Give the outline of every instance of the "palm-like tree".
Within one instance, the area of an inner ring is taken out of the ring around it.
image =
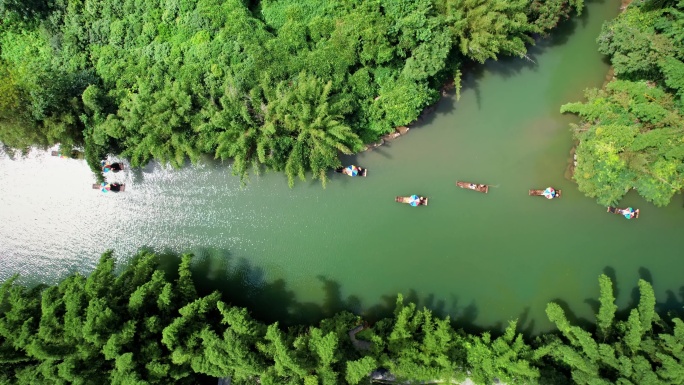
[[[341,165],[338,156],[339,152],[350,154],[361,149],[363,144],[358,136],[343,121],[342,111],[343,105],[331,95],[332,82],[322,83],[317,77],[301,72],[294,80],[278,82],[275,89],[267,84],[261,84],[267,104],[265,111],[264,123],[260,130],[271,139],[258,152],[260,162],[268,163],[277,169],[284,169],[287,176],[289,185],[293,187],[295,176],[305,181],[305,171],[313,171],[313,179],[320,179],[325,187],[326,179],[326,172]]]
[[[188,133],[189,121],[193,108],[190,95],[177,81],[161,90],[154,90],[151,85],[141,85],[139,91],[123,101],[120,107],[119,116],[108,118],[104,125],[98,130],[106,130],[107,135],[116,138],[124,138],[124,150],[121,155],[130,157],[132,166],[142,165],[154,158],[162,163],[169,163],[176,167],[181,167],[187,156],[194,161],[198,161],[199,155],[195,145],[195,139]]]
[[[527,0],[438,0],[437,8],[445,15],[447,23],[452,33],[454,44],[458,46],[463,55],[483,63],[488,58],[497,58],[497,54],[514,54],[522,57],[526,54],[525,42],[532,42],[527,33],[536,32],[536,27],[527,22],[525,10],[528,5]]]
[[[266,163],[263,158],[258,156],[259,153],[264,153],[264,149],[271,138],[261,130],[263,119],[263,111],[261,105],[260,91],[257,87],[246,94],[238,90],[235,83],[231,83],[230,79],[226,83],[224,95],[220,98],[217,107],[207,109],[207,115],[203,124],[198,127],[199,133],[207,138],[207,147],[215,147],[215,157],[222,159],[233,159],[233,173],[240,176],[243,181],[246,177],[250,166],[258,173],[260,157],[263,163]],[[219,135],[215,135],[216,130],[220,131]]]

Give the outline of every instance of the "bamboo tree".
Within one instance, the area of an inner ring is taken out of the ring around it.
[[[600,305],[598,313],[596,316],[599,336],[605,341],[610,336],[617,307],[615,304],[615,299],[613,293],[613,289],[612,282],[609,277],[602,273],[599,277],[600,296],[599,297]]]
[[[651,285],[646,281],[641,278],[638,282],[640,297],[638,308],[640,318],[640,322],[645,328],[644,332],[650,332],[652,328],[652,323],[660,321],[655,311],[656,301],[655,294]]]
[[[475,383],[536,383],[558,377],[567,368],[576,384],[680,384],[684,378],[684,323],[675,317],[670,324],[656,315],[654,289],[644,280],[639,281],[640,301],[626,319],[617,319],[611,280],[604,275],[599,276],[600,302],[595,335],[571,323],[559,305],[552,303],[545,309],[550,320],[557,326],[559,334],[549,334],[538,340],[539,347],[534,351],[516,331],[516,322],[512,321],[501,336],[495,338],[488,332],[473,336],[454,330],[448,319],[441,319],[398,296],[394,316],[378,322],[364,333],[370,344],[367,350],[356,351],[346,335],[361,319],[346,312],[322,321],[318,326],[302,325],[282,330],[277,323],[266,326],[251,318],[246,309],[231,306],[222,301],[218,292],[199,298],[190,273],[191,255],[181,256],[176,281],[169,281],[160,269],[157,255],[140,252],[120,274],[116,275],[113,254],[104,253],[96,269],[88,278],[75,273],[55,285],[27,290],[13,278],[0,285],[0,383],[96,384],[100,383],[131,384],[196,383],[195,374],[230,378],[237,384],[259,382],[266,384],[359,384],[376,368],[386,368],[399,379],[415,381],[462,381],[467,374]]]
[[[539,354],[549,354],[557,360],[570,368],[573,380],[579,384],[677,384],[672,380],[680,378],[678,371],[672,365],[678,358],[671,356],[672,352],[667,343],[676,341],[670,336],[664,333],[659,339],[654,339],[651,330],[656,326],[660,329],[659,319],[654,314],[655,301],[652,288],[649,283],[643,280],[639,280],[640,300],[638,306],[630,311],[629,317],[625,320],[614,320],[614,306],[610,279],[604,275],[600,275],[599,280],[601,288],[601,306],[597,319],[599,323],[596,336],[603,342],[597,342],[591,333],[569,323],[562,309],[556,304],[550,303],[546,310],[549,319],[556,324],[565,340],[553,339]],[[681,324],[680,320],[674,319],[675,326]]]
[[[533,351],[525,342],[521,334],[516,333],[517,321],[511,321],[501,337],[493,339],[488,331],[479,336],[473,336],[467,346],[467,359],[470,370],[470,375],[476,383],[490,383],[498,381],[508,383],[534,383],[540,376],[539,370],[530,365]]]
[[[437,3],[439,8],[447,17],[446,22],[461,53],[467,57],[482,63],[487,59],[496,59],[499,54],[506,55],[511,54],[522,57],[527,53],[525,44],[533,42],[526,34],[538,31],[535,26],[527,22],[525,11],[528,5],[526,1],[518,0],[514,1],[486,0],[442,0]]]
[[[278,328],[278,323],[268,326],[265,336],[265,341],[259,348],[272,359],[274,364],[266,369],[266,371],[262,374],[261,379],[264,384],[274,384],[283,383],[292,384],[304,382],[309,375],[302,361],[297,355],[295,349],[292,345],[292,338],[282,333]]]
[[[662,366],[657,371],[658,376],[672,383],[682,383],[684,380],[684,322],[676,318],[673,320],[674,326],[672,334],[663,333],[659,335],[660,345],[663,351],[662,353],[657,353],[657,357],[661,360]]]
[[[360,383],[362,379],[366,378],[368,375],[378,367],[377,361],[371,356],[367,356],[360,359],[353,361],[348,361],[347,365],[345,378],[348,383],[354,385]]]
[[[279,82],[274,89],[266,83],[262,84],[267,105],[262,130],[268,135],[274,136],[275,140],[267,149],[266,159],[274,165],[283,169],[288,178],[288,184],[292,187],[296,176],[305,181],[305,171],[311,170],[315,179],[320,179],[324,186],[327,180],[326,172],[341,165],[337,152],[348,154],[360,150],[362,143],[358,136],[343,122],[341,113],[343,106],[336,102],[332,94],[332,82],[323,83],[315,77],[301,72],[295,80]]]
[[[376,336],[372,338],[377,362],[399,378],[417,380],[433,380],[448,381],[452,379],[462,379],[463,375],[457,368],[464,362],[454,361],[456,357],[463,356],[463,341],[459,338],[451,327],[448,319],[441,319],[434,317],[428,309],[417,310],[415,303],[404,304],[403,296],[398,295],[393,319],[383,321],[374,327]],[[367,365],[369,361],[361,361],[347,370],[353,370],[362,363]]]

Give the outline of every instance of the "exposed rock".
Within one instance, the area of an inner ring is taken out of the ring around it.
[[[405,135],[409,130],[409,127],[403,126],[399,126],[395,128],[396,132],[397,132],[401,135]]]
[[[379,141],[369,144],[364,147],[363,151],[370,151],[382,145],[385,141],[382,139],[379,140]]]
[[[385,135],[381,138],[385,141],[390,141],[402,135],[400,133],[395,131],[395,132]]]

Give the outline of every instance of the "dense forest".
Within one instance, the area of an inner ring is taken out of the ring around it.
[[[646,2],[634,1],[616,20],[605,24],[598,40],[599,50],[610,58],[616,77],[602,89],[591,89],[586,92],[587,102],[564,105],[560,111],[576,113],[582,117],[582,123],[574,128],[575,136],[579,143],[576,149],[577,161],[574,177],[581,191],[606,205],[615,203],[633,188],[643,197],[659,207],[669,203],[673,195],[684,187],[684,0],[655,0]]]
[[[398,297],[393,314],[369,324],[359,316],[343,311],[310,325],[281,326],[278,322],[268,324],[252,317],[248,309],[232,305],[231,295],[214,292],[200,294],[193,278],[191,255],[177,259],[175,271],[161,270],[159,256],[142,250],[125,269],[116,268],[112,254],[106,252],[90,277],[74,274],[51,286],[26,287],[13,278],[0,285],[0,384],[179,384],[216,383],[216,378],[230,377],[234,384],[368,384],[370,373],[382,368],[385,378],[446,382],[471,378],[476,384],[490,384],[497,379],[508,384],[684,384],[684,323],[678,318],[658,315],[653,287],[640,279],[634,305],[620,311],[615,304],[613,282],[605,275],[599,276],[599,299],[595,306],[596,325],[574,325],[561,304],[549,303],[545,311],[558,330],[532,338],[517,331],[517,322],[512,320],[503,331],[467,333],[458,324]],[[353,343],[347,332],[359,326],[364,328]]]
[[[438,99],[440,88],[453,79],[458,90],[462,66],[505,55],[526,56],[526,46],[583,7],[582,0],[220,0],[0,0],[0,142],[13,149],[61,144],[66,154],[72,146],[83,147],[90,166],[99,172],[99,159],[109,153],[125,156],[135,168],[153,159],[177,167],[206,153],[232,162],[233,171],[243,178],[262,169],[286,172],[290,184],[307,173],[325,182],[326,170],[339,166],[338,153],[354,153],[396,127],[414,122],[424,108]]]
[[[0,0],[0,140],[9,150],[60,144],[66,154],[73,147],[83,148],[93,170],[99,173],[99,159],[110,153],[128,158],[134,168],[152,160],[177,166],[206,154],[231,162],[233,172],[243,179],[262,170],[277,170],[287,174],[290,185],[307,173],[325,182],[327,170],[340,166],[339,153],[356,153],[396,127],[414,122],[424,108],[438,100],[440,88],[453,79],[458,92],[462,67],[504,55],[526,56],[526,47],[572,14],[582,12],[583,0],[463,0],[306,0],[170,0],[166,1],[52,0]],[[602,89],[587,90],[587,102],[565,104],[560,111],[579,114],[584,119],[575,128],[577,164],[573,175],[581,191],[604,204],[614,204],[631,188],[656,205],[666,205],[684,185],[684,16],[683,0],[634,0],[617,19],[606,24],[598,40],[599,50],[610,58],[616,79]]]

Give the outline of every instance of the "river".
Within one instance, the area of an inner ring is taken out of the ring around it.
[[[452,95],[441,100],[435,112],[406,135],[375,150],[347,159],[370,169],[366,179],[332,175],[326,190],[317,182],[301,182],[289,190],[284,175],[268,173],[252,178],[244,188],[226,165],[208,160],[176,171],[154,164],[112,175],[111,179],[127,183],[126,192],[103,194],[90,188],[94,178],[84,161],[54,157],[43,151],[33,151],[26,157],[12,160],[4,154],[0,158],[0,280],[19,272],[27,282],[52,282],[72,272],[90,273],[104,250],[113,248],[123,264],[141,247],[170,252],[195,251],[196,276],[204,287],[225,289],[237,304],[249,304],[258,317],[304,321],[347,308],[373,318],[388,312],[399,292],[469,327],[500,328],[507,320],[520,318],[520,328],[533,333],[551,328],[543,312],[547,301],[562,300],[576,316],[592,320],[591,300],[598,296],[597,276],[604,271],[616,279],[620,307],[631,302],[638,277],[651,279],[662,306],[681,306],[684,294],[681,280],[684,214],[680,194],[667,208],[657,208],[630,193],[621,204],[641,208],[640,219],[627,221],[582,195],[564,175],[572,145],[569,124],[577,118],[558,114],[561,104],[581,100],[584,88],[601,86],[608,68],[595,44],[602,22],[618,15],[618,2],[589,2],[582,17],[563,25],[558,32],[530,49],[531,60],[509,59],[488,63],[466,74],[460,101]],[[564,190],[562,199],[552,201],[527,195],[527,189],[550,186]],[[428,195],[430,206],[414,208],[393,202],[395,195]],[[456,179],[493,185],[487,195],[456,188]]]

